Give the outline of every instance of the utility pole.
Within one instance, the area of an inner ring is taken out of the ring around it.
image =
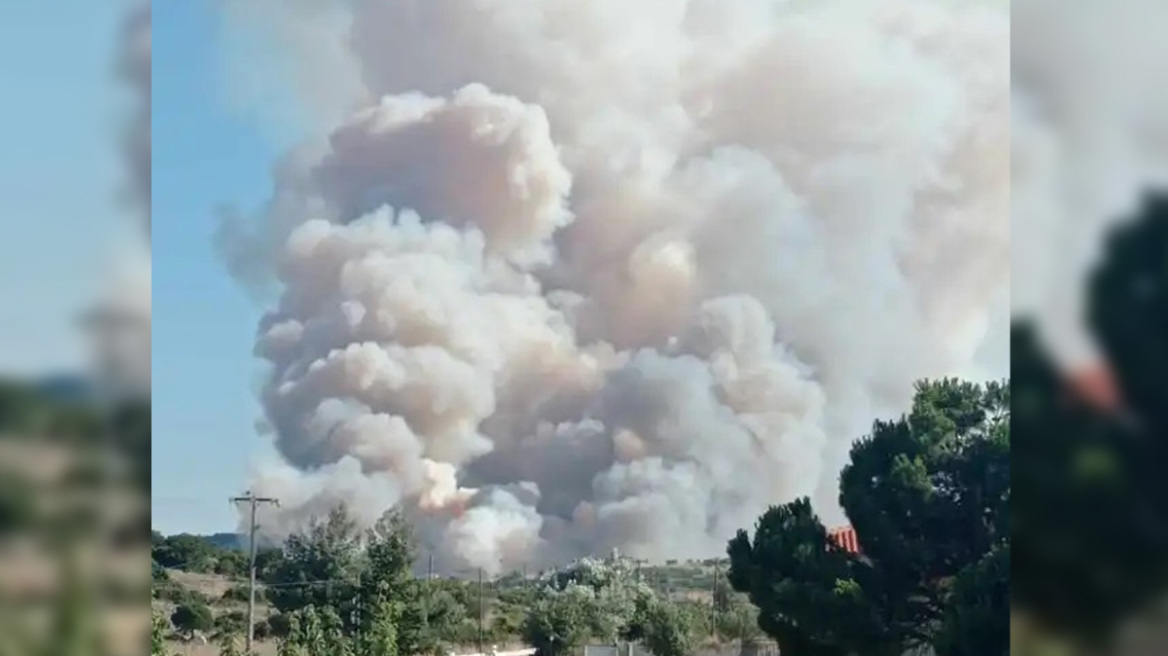
[[[243,496],[230,499],[233,504],[246,503],[250,505],[249,539],[249,588],[248,611],[248,623],[246,641],[246,653],[250,656],[253,652],[254,634],[255,592],[257,577],[256,564],[257,552],[256,533],[258,528],[257,517],[257,506],[264,504],[271,504],[278,507],[279,503],[277,499],[269,497],[259,497],[249,490]]]
[[[433,581],[434,556],[432,550],[428,554],[427,576],[423,592],[423,602],[424,606],[423,613],[423,625],[424,635],[427,641],[431,638],[429,620],[429,614],[431,605],[431,601]]]
[[[718,567],[717,560],[715,560],[713,570],[713,584],[711,592],[711,632],[717,643],[718,636]]]
[[[484,602],[483,599],[483,571],[481,567],[478,570],[478,650],[480,655],[484,654],[483,647]]]
[[[362,614],[362,603],[361,576],[359,572],[356,578],[357,584],[354,593],[355,597],[354,602],[354,621],[353,619],[354,630],[358,639],[358,644],[362,644],[363,619]]]

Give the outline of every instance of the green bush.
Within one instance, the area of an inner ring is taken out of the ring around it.
[[[20,531],[33,525],[38,521],[39,515],[36,503],[36,493],[33,485],[28,479],[13,472],[5,472],[0,475],[0,533],[8,533]]]
[[[207,604],[196,603],[192,604],[182,604],[176,607],[170,618],[176,629],[189,635],[195,631],[204,632],[211,630],[215,624],[213,613]]]

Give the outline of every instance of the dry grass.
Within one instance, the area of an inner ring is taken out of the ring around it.
[[[59,481],[74,463],[75,454],[72,448],[41,439],[23,438],[14,439],[3,435],[0,439],[0,468],[12,468],[19,471],[33,482],[42,485],[51,485]]]
[[[109,544],[102,520],[122,522],[132,520],[148,510],[147,501],[136,494],[121,488],[83,489],[74,483],[63,485],[67,473],[85,456],[69,446],[46,440],[16,440],[0,438],[0,476],[14,474],[27,478],[34,486],[37,509],[49,522],[28,527],[20,535],[7,535],[0,547],[0,598],[12,603],[5,614],[13,629],[38,642],[47,638],[66,576],[66,559],[73,564],[79,584],[91,591],[107,591],[105,584],[116,584],[119,590],[131,592],[148,581],[149,546],[129,550]],[[115,592],[119,597],[102,599],[94,610],[98,615],[98,626],[110,654],[137,656],[148,638],[150,616],[140,603]],[[59,541],[58,513],[93,507],[101,511],[91,533],[74,537],[66,554],[49,546]]]
[[[177,656],[219,656],[219,648],[213,644],[207,644],[187,643],[175,641],[167,641],[168,652]],[[278,649],[278,644],[273,641],[260,641],[254,644],[254,651],[260,656],[276,656]]]
[[[179,570],[167,570],[171,580],[189,589],[204,595],[214,601],[219,599],[236,584],[220,575],[187,572]]]

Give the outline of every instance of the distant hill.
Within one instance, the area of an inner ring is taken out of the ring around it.
[[[222,549],[243,551],[248,548],[247,539],[246,537],[236,533],[229,533],[222,532],[209,535],[201,536],[209,542]]]
[[[45,377],[33,382],[33,386],[42,394],[55,401],[65,403],[76,404],[96,402],[99,398],[97,387],[90,378],[79,374],[58,374]]]

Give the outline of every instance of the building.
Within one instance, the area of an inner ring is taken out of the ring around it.
[[[856,554],[860,553],[857,535],[854,529],[850,525],[829,530],[828,535],[829,539],[838,546],[851,553]]]

